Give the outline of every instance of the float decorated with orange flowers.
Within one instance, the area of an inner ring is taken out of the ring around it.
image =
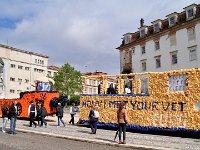
[[[40,103],[44,104],[45,109],[46,108],[48,115],[54,114],[56,113],[56,109],[57,103],[62,101],[64,104],[65,99],[61,97],[59,97],[59,93],[56,91],[51,91],[51,84],[54,84],[54,82],[52,79],[45,77],[41,77],[43,78],[39,78],[35,81],[36,85],[35,88],[37,89],[34,91],[21,92],[20,94],[20,98],[14,99],[0,99],[0,105],[1,109],[2,107],[6,102],[9,106],[16,100],[18,108],[17,106],[17,108],[19,113],[18,117],[21,118],[28,118],[28,108],[31,101],[34,101],[34,104]],[[3,111],[0,111],[0,116],[2,112]]]
[[[80,123],[82,124],[87,123],[90,107],[93,103],[99,112],[100,116],[98,126],[113,127],[117,127],[117,114],[118,104],[123,102],[128,113],[129,119],[128,129],[151,131],[149,130],[166,130],[175,131],[200,132],[200,68],[193,68],[195,69],[180,70],[164,72],[150,72],[142,73],[120,74],[115,75],[83,76],[83,91],[80,102]],[[114,89],[114,93],[108,93],[109,85],[112,85]],[[92,88],[97,93],[91,93]],[[91,81],[97,85],[90,85]]]

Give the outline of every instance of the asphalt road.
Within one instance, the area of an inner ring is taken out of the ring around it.
[[[36,134],[32,133],[27,133],[19,132],[15,135],[11,135],[7,133],[4,133],[0,132],[0,150],[107,150],[105,149],[112,150],[133,150],[133,148],[120,147],[116,146],[103,145],[99,144],[85,142],[69,140],[68,139],[52,137],[41,135]]]

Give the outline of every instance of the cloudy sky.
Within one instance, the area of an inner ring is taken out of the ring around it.
[[[102,71],[111,74],[119,73],[119,51],[115,49],[121,44],[122,35],[128,32],[136,32],[140,25],[140,19],[143,18],[146,25],[151,25],[151,22],[157,19],[165,19],[165,16],[173,12],[182,12],[183,8],[193,3],[200,4],[200,0],[0,0],[0,43],[25,50],[40,53],[49,56],[49,65],[61,66],[65,63],[69,63],[78,70],[82,72],[95,71]]]

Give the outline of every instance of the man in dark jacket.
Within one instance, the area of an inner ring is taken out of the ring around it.
[[[114,87],[113,88],[113,84],[112,82],[107,90],[107,94],[116,94],[116,91]]]
[[[60,120],[65,128],[65,124],[63,120],[63,106],[62,108],[61,103],[58,103],[57,110],[56,114],[58,118],[58,127],[60,127]]]
[[[46,128],[47,126],[47,122],[45,120],[46,115],[47,117],[47,112],[45,106],[44,108],[44,104],[41,104],[40,110],[39,111],[41,118],[41,125],[42,127],[44,122],[45,126]]]
[[[17,101],[14,101],[14,102],[11,106],[9,110],[10,124],[10,132],[13,136],[15,133],[16,123],[18,114]]]
[[[33,101],[31,101],[31,102],[28,109],[28,114],[30,118],[30,126],[28,127],[32,127],[32,123],[33,125],[34,123],[35,129],[37,125],[35,121],[34,120],[34,119],[37,115],[37,111]]]

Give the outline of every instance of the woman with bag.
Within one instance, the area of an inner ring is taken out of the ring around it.
[[[95,108],[93,104],[92,103],[91,108],[89,115],[89,121],[91,129],[91,134],[96,134],[97,128],[97,124],[99,116],[99,114],[97,110]]]
[[[117,116],[119,128],[119,144],[126,144],[126,125],[128,122],[127,110],[124,108],[124,104],[122,103],[120,103],[119,106],[119,108],[117,112]],[[123,131],[123,143],[121,140],[121,135]]]

